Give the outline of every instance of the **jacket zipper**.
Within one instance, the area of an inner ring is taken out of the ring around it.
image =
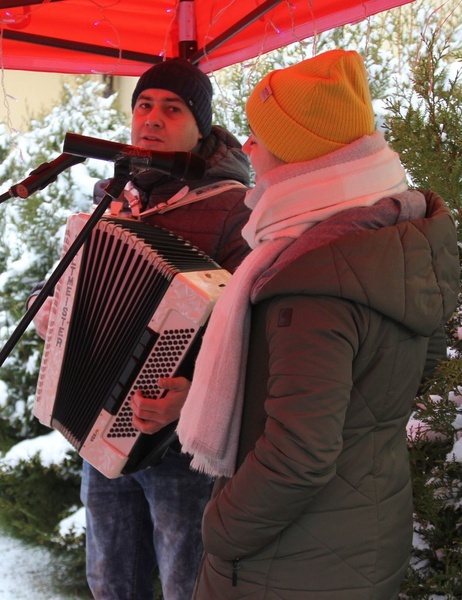
[[[238,564],[240,559],[238,558],[237,558],[233,560],[232,565],[233,563],[232,580],[232,586],[235,587],[237,586],[237,576]]]

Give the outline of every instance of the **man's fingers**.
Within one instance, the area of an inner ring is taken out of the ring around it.
[[[181,391],[189,389],[191,382],[187,379],[183,377],[172,377],[168,378],[162,378],[158,379],[158,386],[162,389],[167,389],[173,391]]]

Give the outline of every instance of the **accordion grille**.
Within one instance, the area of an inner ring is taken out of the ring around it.
[[[124,397],[121,388],[129,386],[134,363],[142,363],[160,335],[147,329],[150,321],[172,280],[180,272],[221,269],[216,263],[188,242],[163,229],[139,222],[105,217],[94,229],[83,248],[79,268],[69,276],[78,278],[72,301],[72,309],[53,411],[52,426],[63,434],[78,449],[87,436],[97,414],[104,408],[115,413],[121,408],[114,406],[114,398]],[[151,365],[143,369],[143,377],[151,379],[150,385],[155,387],[157,378],[167,373],[168,356],[161,356],[157,351]],[[110,435],[119,436],[134,435],[128,422],[129,397],[124,398],[124,405]],[[179,349],[181,337],[186,332],[172,332],[170,339]],[[66,294],[65,284],[59,293]],[[166,354],[173,352],[171,346]]]

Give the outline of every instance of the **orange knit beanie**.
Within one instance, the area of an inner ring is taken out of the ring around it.
[[[283,69],[274,71],[265,76],[252,92],[246,106],[247,117],[252,130],[268,149],[285,163],[308,161],[330,153],[365,135],[372,134],[375,128],[373,111],[365,67],[361,56],[356,51],[332,50]]]

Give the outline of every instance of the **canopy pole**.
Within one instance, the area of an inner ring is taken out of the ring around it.
[[[197,42],[194,0],[180,0],[178,11],[179,37],[179,56],[182,58],[189,58],[193,53],[197,52],[198,45]]]

